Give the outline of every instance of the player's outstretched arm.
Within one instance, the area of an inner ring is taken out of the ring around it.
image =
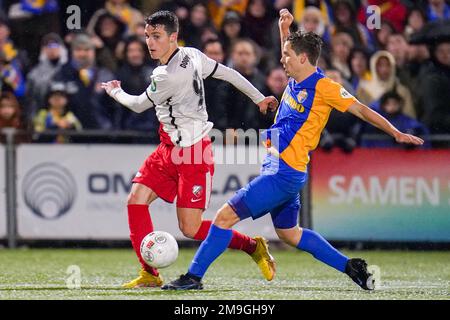
[[[281,45],[281,52],[283,52],[283,49],[284,43],[289,35],[289,29],[294,19],[293,15],[290,13],[288,9],[281,9],[279,13],[280,16],[278,24],[279,28]]]
[[[395,138],[398,143],[404,143],[416,145],[422,145],[424,142],[424,140],[420,138],[413,135],[407,134],[401,132],[396,128],[386,119],[382,116],[368,107],[358,102],[356,102],[349,107],[348,111],[356,116],[361,119],[371,124]]]
[[[261,113],[266,114],[267,110],[274,111],[278,106],[278,100],[273,96],[266,97],[256,88],[244,77],[240,73],[235,70],[225,66],[221,64],[217,64],[216,70],[212,76],[214,78],[226,81],[230,83],[239,90],[250,98],[259,108]]]
[[[135,112],[140,113],[154,106],[154,105],[149,99],[146,92],[138,96],[134,95],[130,95],[125,92],[121,87],[121,82],[117,80],[113,80],[111,81],[105,82],[101,84],[102,87],[107,93],[110,96],[118,102]]]

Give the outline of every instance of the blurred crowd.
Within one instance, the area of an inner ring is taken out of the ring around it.
[[[123,89],[130,94],[141,94],[149,84],[150,76],[158,62],[150,59],[145,42],[144,17],[162,8],[176,13],[180,21],[179,45],[197,47],[211,58],[237,70],[265,95],[273,95],[280,99],[288,80],[280,63],[280,41],[278,31],[278,10],[288,7],[296,18],[292,30],[312,31],[320,35],[325,44],[319,66],[327,76],[340,83],[361,101],[382,114],[401,130],[427,138],[431,134],[450,134],[450,4],[444,0],[403,1],[365,0],[358,1],[336,0],[183,0],[167,1],[163,0],[141,1],[115,0],[80,2],[81,16],[71,16],[71,0],[21,0],[0,2],[0,128],[11,127],[34,131],[36,141],[67,142],[65,135],[43,137],[38,133],[50,130],[80,130],[141,131],[143,136],[157,131],[158,123],[153,109],[137,115],[118,105],[100,87],[101,82],[116,79],[121,80]],[[265,129],[273,122],[274,114],[262,115],[249,99],[228,83],[209,78],[205,82],[206,100],[210,119],[218,129]],[[327,150],[337,147],[349,152],[356,146],[373,147],[395,147],[393,139],[373,140],[370,134],[381,134],[378,129],[361,123],[351,115],[333,110],[320,145]],[[373,15],[373,4],[382,17],[378,20]],[[81,29],[70,29],[79,22]]]

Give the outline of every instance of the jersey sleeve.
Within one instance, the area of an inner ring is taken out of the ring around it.
[[[159,73],[151,75],[151,81],[150,85],[146,88],[145,92],[138,96],[134,95],[127,94],[122,88],[116,88],[111,91],[110,95],[118,102],[135,112],[140,113],[148,109],[157,105],[165,103],[170,97],[174,93],[170,89],[170,82],[168,78],[167,74],[157,74]]]
[[[205,79],[214,75],[219,65],[219,63],[205,55],[205,54],[198,50],[197,51],[197,52],[200,58],[202,66],[202,78]]]
[[[319,81],[319,86],[318,88],[322,96],[325,103],[338,110],[344,112],[354,103],[358,101],[355,97],[348,92],[342,85],[328,78],[324,78]]]

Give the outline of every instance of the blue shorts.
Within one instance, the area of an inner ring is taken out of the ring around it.
[[[228,203],[242,220],[251,217],[254,219],[260,218],[270,212],[275,228],[284,229],[288,229],[294,227],[298,224],[298,218],[300,206],[300,200],[299,193],[307,180],[307,173],[298,171],[290,167],[282,160],[269,155],[264,161],[261,171],[261,175],[253,180],[243,188],[238,191],[228,202]]]

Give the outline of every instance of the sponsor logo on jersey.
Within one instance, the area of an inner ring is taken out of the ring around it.
[[[340,90],[340,94],[342,98],[351,98],[352,96],[346,89],[342,87]]]
[[[154,79],[152,79],[150,89],[152,92],[156,92],[156,83]]]

